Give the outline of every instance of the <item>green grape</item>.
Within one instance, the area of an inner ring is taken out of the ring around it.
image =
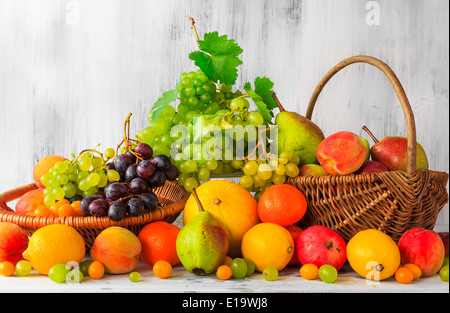
[[[187,173],[181,173],[180,175],[179,173],[178,179],[178,183],[180,186],[184,186],[184,184],[187,178],[188,178],[191,176]]]
[[[49,182],[49,186],[53,187],[57,187],[61,185],[60,184],[57,180],[56,177],[55,178],[51,178]]]
[[[217,168],[218,164],[218,162],[214,159],[209,160],[205,161],[205,167],[211,171],[215,170]]]
[[[15,270],[17,275],[20,276],[26,276],[30,274],[32,269],[32,267],[29,261],[25,260],[20,260],[15,266]]]
[[[181,83],[184,87],[188,87],[193,86],[193,79],[189,78],[191,77],[187,77],[182,79],[181,78]]]
[[[286,163],[286,175],[290,176],[291,177],[295,177],[299,175],[299,170],[298,166],[292,163],[288,163],[287,165]]]
[[[78,188],[82,191],[87,191],[90,187],[91,189],[91,186],[87,180],[88,179],[82,179],[78,184]]]
[[[184,166],[186,170],[186,171],[191,173],[196,171],[198,166],[196,161],[192,160],[187,160],[184,162]]]
[[[220,106],[215,102],[210,102],[212,103],[207,104],[204,110],[203,111],[204,114],[208,115],[212,115],[216,113],[216,112],[220,110]]]
[[[207,103],[211,101],[211,95],[209,93],[205,93],[201,95],[200,96],[200,101],[204,103]]]
[[[250,106],[249,101],[243,98],[234,98],[230,103],[230,109],[233,111],[238,111],[243,112],[247,111]]]
[[[256,161],[252,160],[253,161],[250,161],[243,166],[243,170],[244,174],[251,176],[255,174],[256,173],[258,169],[258,165]]]
[[[77,268],[73,269],[68,273],[66,282],[73,283],[81,283],[84,278],[84,276],[81,270]]]
[[[168,118],[169,119],[173,118],[176,114],[176,111],[174,107],[170,105],[168,105],[161,114],[164,118]]]
[[[241,258],[236,258],[231,261],[230,267],[232,271],[232,276],[235,278],[240,279],[245,278],[245,277],[247,274],[247,263]]]
[[[292,164],[298,165],[300,162],[300,160],[298,156],[294,155],[293,154],[291,161],[290,159],[290,163],[294,163]]]
[[[290,151],[284,151],[278,156],[281,157],[285,157],[289,162],[292,159],[293,155]]]
[[[244,165],[244,161],[239,159],[233,159],[230,164],[231,164],[232,167],[236,169],[241,169]]]
[[[255,269],[255,265],[253,261],[247,258],[243,258],[244,261],[246,262],[247,268],[246,276],[252,275],[254,273]]]
[[[253,183],[253,178],[251,176],[247,175],[243,175],[240,179],[239,183],[241,183],[239,184],[245,188],[249,188],[252,187]]]
[[[327,264],[323,265],[319,268],[319,278],[323,281],[327,283],[333,283],[337,280],[338,274],[338,270],[337,272],[336,268],[331,265]]]
[[[196,91],[194,87],[187,87],[182,90],[182,96],[187,97],[193,97],[195,95]]]
[[[108,181],[119,181],[120,179],[120,174],[115,170],[109,170],[107,173],[107,177]]]
[[[173,144],[174,141],[170,135],[170,134],[171,133],[167,132],[165,133],[161,136],[160,143],[169,147]]]
[[[224,165],[225,164],[221,161],[217,161],[217,167],[211,172],[214,174],[218,175],[223,173]]]
[[[60,187],[55,187],[57,188],[54,188],[51,194],[55,199],[57,201],[62,199],[63,197],[64,199],[65,193],[64,189]]]
[[[70,270],[69,268],[68,270],[65,264],[55,264],[50,270],[48,275],[51,280],[57,283],[65,283],[66,281],[67,275],[69,274]]]
[[[49,186],[45,188],[43,192],[44,197],[48,195],[52,195],[51,194],[54,188],[50,186]]]
[[[113,148],[109,148],[105,150],[105,157],[108,159],[110,159],[114,157],[115,155],[115,150]]]
[[[197,188],[199,185],[199,183],[196,178],[190,177],[186,179],[184,183],[184,187],[186,191],[190,192],[193,188]]]
[[[251,111],[253,112],[249,112],[248,117],[248,121],[251,125],[256,126],[262,125],[264,123],[264,119],[260,112],[256,111]]]
[[[273,173],[272,178],[272,182],[275,184],[282,184],[284,183],[286,179],[285,175],[279,175],[275,173]]]
[[[79,268],[83,274],[85,276],[89,276],[89,272],[88,271],[89,267],[94,260],[88,259],[89,260],[84,260],[80,263]]]
[[[166,155],[166,156],[170,157],[170,149],[165,145],[161,143],[158,143],[154,144],[152,148],[153,148],[153,155],[162,154]]]
[[[47,174],[42,175],[40,179],[41,183],[45,186],[48,187],[50,182],[51,176],[49,173],[45,173]]]
[[[55,200],[54,196],[50,194],[44,197],[44,204],[48,207],[52,206],[56,201]]]
[[[263,271],[263,277],[264,277],[266,281],[275,281],[278,277],[278,272],[277,268],[276,268],[272,266],[267,266]]]
[[[98,191],[98,187],[97,186],[93,186],[91,187],[87,190],[86,191],[82,191],[82,195],[84,199],[85,198],[91,196]]]
[[[270,167],[267,163],[260,163],[257,172],[258,177],[262,180],[266,180],[265,181],[269,180],[272,176],[272,171]]]
[[[59,172],[60,173],[65,173],[67,169],[67,165],[62,161],[59,161],[55,163],[54,167],[55,171]]]
[[[100,157],[94,157],[92,160],[92,166],[93,168],[97,168],[101,166],[102,164],[103,166],[103,159]]]
[[[198,98],[197,98],[193,96],[192,96],[188,98],[188,105],[189,109],[193,110],[197,109],[197,107],[199,103],[199,102]]]
[[[235,170],[231,165],[229,162],[224,162],[223,169],[223,173],[231,173],[235,172]]]
[[[57,175],[56,179],[60,185],[65,185],[68,181],[69,180],[68,175],[67,175],[63,173]]]
[[[65,197],[70,198],[72,198],[76,193],[76,189],[75,185],[71,183],[68,183],[63,186],[62,187],[63,191],[64,189]]]
[[[92,162],[90,158],[81,158],[78,162],[80,170],[84,171],[88,171],[91,168]]]
[[[100,177],[97,173],[93,172],[88,175],[86,179],[87,183],[91,186],[95,186],[99,183],[100,179]]]
[[[203,181],[207,181],[209,179],[210,175],[210,170],[205,167],[201,167],[203,168],[200,168],[197,175],[200,180]]]
[[[257,187],[262,187],[266,184],[266,180],[261,179],[258,174],[254,174],[252,177],[254,185]]]
[[[286,171],[286,169],[285,165],[281,164],[278,164],[275,169],[275,171],[274,169],[275,174],[280,175],[284,175]]]
[[[132,282],[139,282],[140,280],[140,273],[136,272],[131,272],[129,275],[129,280]]]
[[[100,178],[98,184],[97,182],[97,186],[100,188],[103,188],[108,182],[107,176],[102,170],[102,172],[98,174]]]

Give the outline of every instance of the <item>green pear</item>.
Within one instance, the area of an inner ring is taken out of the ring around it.
[[[366,150],[367,154],[366,155],[366,159],[365,159],[366,161],[370,159],[370,145],[367,139],[364,138],[360,136],[358,136]]]
[[[215,271],[222,263],[228,253],[229,245],[229,240],[226,232],[212,214],[204,210],[198,198],[194,187],[192,192],[197,201],[200,212],[194,217],[182,228],[177,237],[176,244],[176,248],[177,254],[182,264],[188,271],[200,276],[209,274]]]
[[[278,152],[289,151],[298,157],[300,160],[299,166],[307,164],[317,164],[316,150],[325,137],[321,129],[311,121],[305,117],[295,112],[282,111],[276,115],[275,123],[278,127]]]

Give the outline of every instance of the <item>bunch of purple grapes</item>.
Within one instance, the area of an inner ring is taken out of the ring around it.
[[[160,154],[153,156],[153,150],[147,143],[138,143],[132,152],[128,151],[118,155],[113,163],[107,163],[108,169],[115,169],[120,175],[120,181],[109,182],[104,189],[89,197],[84,198],[81,202],[80,207],[83,212],[88,216],[108,216],[113,221],[121,221],[127,214],[132,217],[138,217],[146,211],[153,211],[158,205],[158,199],[152,190],[165,184],[166,180],[173,181],[177,179],[178,175],[178,170],[176,166],[172,164],[166,155]]]

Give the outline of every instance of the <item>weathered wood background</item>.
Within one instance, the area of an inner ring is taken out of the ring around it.
[[[0,0],[0,190],[4,191],[32,181],[32,167],[41,158],[50,154],[69,155],[102,143],[103,149],[121,142],[123,120],[129,112],[133,112],[131,132],[135,133],[147,125],[146,115],[154,101],[165,91],[173,88],[180,74],[194,68],[187,54],[197,48],[188,20],[189,15],[195,17],[200,35],[215,30],[236,40],[244,50],[237,86],[258,76],[269,76],[275,83],[275,89],[285,108],[304,114],[311,94],[323,75],[338,62],[351,55],[366,54],[380,58],[392,67],[403,84],[414,111],[417,125],[417,138],[427,151],[431,169],[449,172],[449,0],[381,0],[377,1],[355,0],[156,0]],[[380,71],[368,65],[358,64],[344,70],[328,84],[319,99],[312,119],[328,134],[341,130],[348,130],[363,135],[362,126],[366,125],[380,138],[387,135],[406,135],[406,126],[402,110],[388,81]],[[437,226],[448,230],[448,204],[439,217]]]

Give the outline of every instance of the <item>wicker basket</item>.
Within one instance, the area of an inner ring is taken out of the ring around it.
[[[304,218],[300,221],[299,226],[306,227],[313,225],[323,225],[339,233],[347,241],[359,231],[367,229],[377,229],[387,234],[397,241],[406,230],[416,227],[433,229],[440,211],[449,199],[446,187],[449,177],[448,173],[426,170],[416,170],[416,136],[414,116],[410,105],[402,86],[393,71],[383,62],[375,58],[367,56],[353,56],[339,63],[327,73],[316,88],[310,101],[305,117],[310,119],[318,96],[328,81],[339,71],[350,64],[359,63],[365,63],[375,66],[385,74],[394,88],[403,109],[407,124],[408,154],[407,171],[392,171],[380,173],[368,174],[333,175],[320,177],[304,176],[289,179],[288,183],[298,188],[306,196],[308,203],[308,208]]]
[[[15,213],[14,211],[7,206],[7,203],[19,198],[27,192],[38,187],[33,183],[4,192],[0,196],[0,222],[8,222],[16,224],[26,231],[29,236],[36,230],[44,226],[52,224],[66,224],[75,228],[81,234],[85,241],[87,251],[89,251],[95,239],[100,232],[106,228],[112,226],[121,226],[131,231],[137,235],[142,228],[147,224],[153,221],[163,220],[172,223],[184,208],[186,202],[190,194],[185,191],[176,181],[166,181],[165,185],[154,190],[159,200],[160,205],[153,212],[146,212],[138,217],[126,217],[118,222],[113,222],[107,216],[103,217],[95,217],[91,216],[85,217],[38,217]]]

